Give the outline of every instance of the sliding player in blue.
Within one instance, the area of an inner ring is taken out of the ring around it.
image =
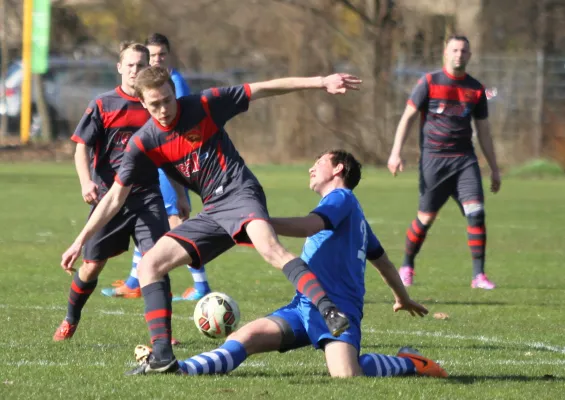
[[[385,282],[391,287],[395,298],[394,311],[404,310],[414,315],[423,316],[429,312],[425,307],[411,300],[396,270],[366,220],[360,205],[352,191],[361,179],[361,165],[352,155],[342,150],[325,152],[310,169],[310,188],[323,197],[316,208],[307,216],[294,218],[271,218],[272,226],[279,235],[295,237],[307,237],[301,257],[310,267],[329,296],[350,321],[350,326],[337,337],[332,336],[326,325],[322,316],[309,299],[298,291],[290,303],[265,317],[249,323],[229,336],[226,342],[219,348],[178,362],[182,372],[189,375],[224,374],[236,368],[252,354],[274,351],[284,352],[309,345],[324,351],[328,370],[332,377],[368,376],[379,377],[406,375],[417,375],[446,378],[448,374],[438,364],[409,347],[402,347],[396,356],[368,353],[360,355],[361,327],[365,289],[365,267],[367,259],[377,268]],[[142,345],[141,350],[148,359],[152,350]]]
[[[175,87],[176,98],[184,97],[190,94],[190,88],[180,73],[170,66],[170,44],[167,37],[158,33],[153,33],[146,39],[145,43],[150,55],[149,61],[151,66],[160,66],[168,69]],[[135,247],[130,274],[127,280],[119,280],[112,283],[113,288],[102,289],[102,294],[109,297],[136,298],[141,298],[141,291],[137,274],[137,265],[141,259],[142,255],[137,247]],[[177,206],[177,195],[163,170],[159,168],[159,181],[161,193],[164,200],[169,222],[170,228],[173,229],[182,223]],[[211,291],[208,281],[204,265],[197,269],[187,266],[193,277],[194,286],[190,287],[179,297],[173,297],[173,301],[180,300],[197,301]],[[186,189],[186,195],[190,205],[190,198]]]

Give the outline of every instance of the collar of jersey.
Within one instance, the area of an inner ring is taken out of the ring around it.
[[[119,95],[125,99],[131,101],[136,102],[140,102],[140,99],[136,97],[131,96],[125,93],[121,87],[122,86],[117,86],[116,89],[115,89],[118,94]]]
[[[164,126],[160,124],[158,120],[152,117],[153,120],[156,126],[161,130],[166,132],[167,131],[173,130],[177,124],[179,120],[181,112],[181,107],[180,103],[177,98],[177,112],[175,117],[171,124],[168,126]]]
[[[443,69],[444,74],[447,75],[448,78],[455,80],[463,80],[465,79],[467,75],[466,73],[461,77],[457,77],[451,74],[447,71],[445,67]]]

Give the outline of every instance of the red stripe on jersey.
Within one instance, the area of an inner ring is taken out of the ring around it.
[[[118,175],[119,174],[116,174],[114,179],[115,183],[116,183],[121,186],[124,187],[125,187],[125,185],[121,180]]]
[[[217,88],[212,88],[211,90],[214,97],[219,97],[220,95],[219,89]]]
[[[93,159],[93,169],[96,169],[98,162],[100,151],[101,144],[99,140],[97,140],[95,146],[94,154]]]
[[[470,103],[476,104],[479,100],[481,95],[481,90],[472,89],[453,86],[447,85],[437,85],[433,83],[429,85],[429,99],[449,100]]]
[[[463,76],[459,77],[456,76],[449,73],[446,68],[444,68],[442,69],[445,75],[449,78],[453,80],[463,80],[466,78],[467,74],[465,73]]]
[[[119,96],[129,101],[140,103],[140,99],[136,97],[131,96],[125,93],[121,87],[122,86],[119,86],[115,89]]]
[[[85,144],[85,142],[82,138],[75,134],[74,133],[71,137],[71,140],[77,143],[84,144]]]
[[[140,137],[139,136],[135,136],[134,138],[134,142],[140,150],[144,153],[146,153],[146,151],[142,141]],[[128,151],[128,149],[125,150]]]
[[[208,117],[211,117],[208,100],[205,96],[201,96],[201,103],[204,109],[204,110]]]
[[[250,85],[247,83],[246,82],[243,86],[248,99],[251,99],[251,94],[252,96]]]
[[[408,99],[407,104],[408,105],[409,105],[415,109],[418,110],[418,108],[412,100],[413,99]]]
[[[125,128],[123,127],[141,128],[148,120],[150,116],[147,110],[143,108],[138,109],[118,110],[106,112],[101,112],[104,128]]]
[[[222,171],[226,171],[226,162],[225,157],[222,151],[220,142],[218,142],[217,147],[217,155],[220,166],[222,170]]]

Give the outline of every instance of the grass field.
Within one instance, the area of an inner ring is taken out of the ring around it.
[[[100,278],[99,286],[86,306],[80,326],[71,342],[52,343],[52,334],[64,316],[70,279],[59,267],[60,256],[81,228],[86,214],[72,164],[36,164],[0,165],[0,322],[0,399],[62,398],[233,399],[393,399],[556,399],[565,397],[565,312],[565,275],[563,271],[565,252],[565,179],[523,180],[517,177],[504,181],[501,194],[487,196],[488,260],[487,273],[500,287],[490,292],[470,289],[471,267],[464,220],[453,202],[446,205],[422,250],[411,296],[429,307],[431,314],[441,312],[449,314],[447,321],[392,313],[392,297],[375,270],[367,267],[367,288],[362,350],[393,355],[401,345],[410,344],[432,358],[439,360],[452,376],[446,380],[407,377],[390,379],[362,378],[335,381],[327,377],[321,352],[306,349],[281,355],[277,353],[252,357],[228,377],[123,377],[123,372],[132,366],[134,345],[148,342],[141,300],[116,300],[102,297],[99,290],[129,273],[131,252],[111,261]],[[281,273],[266,265],[251,249],[237,248],[209,264],[208,273],[214,289],[228,293],[238,301],[244,323],[288,302],[294,290]],[[395,262],[401,262],[405,228],[414,216],[417,202],[416,174],[411,172],[394,179],[383,171],[367,168],[357,193],[370,224]],[[253,167],[265,187],[272,216],[306,214],[319,200],[308,189],[306,167]],[[175,351],[180,359],[215,348],[221,343],[199,335],[191,319],[193,304],[175,303],[173,325],[175,336],[184,343]],[[172,273],[173,290],[178,294],[192,281],[183,267]],[[299,252],[302,241],[283,239],[293,251]]]

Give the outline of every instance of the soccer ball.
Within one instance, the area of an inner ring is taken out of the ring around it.
[[[202,298],[196,305],[193,319],[199,331],[206,336],[213,338],[217,338],[226,337],[236,329],[240,319],[240,313],[238,305],[231,297],[223,293],[216,292],[212,292]]]

